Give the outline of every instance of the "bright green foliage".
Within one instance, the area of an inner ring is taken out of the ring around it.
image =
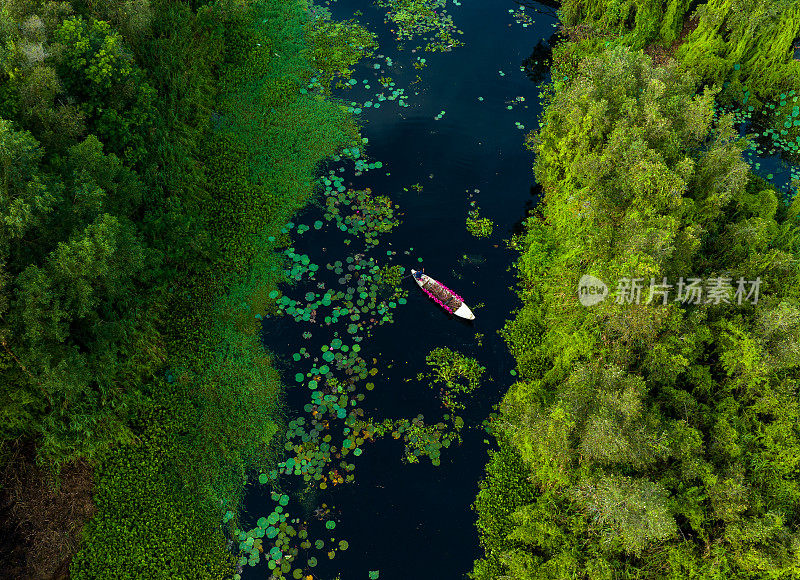
[[[715,0],[698,8],[699,25],[675,55],[688,67],[697,69],[708,81],[720,84],[726,80],[730,81],[730,95],[746,90],[762,98],[772,98],[783,90],[798,89],[797,76],[800,71],[800,63],[792,59],[792,44],[800,27],[800,6],[790,0],[765,1],[761,0]]]
[[[469,233],[478,238],[483,238],[491,236],[493,231],[494,225],[490,219],[485,217],[480,217],[479,212],[479,208],[474,209],[469,211],[466,221],[466,226]]]
[[[690,0],[568,0],[562,3],[560,14],[562,23],[566,26],[589,23],[604,31],[612,32],[619,35],[620,41],[636,49],[642,48],[648,43],[657,39],[669,42],[675,39],[681,30],[683,16],[690,4]]]
[[[581,482],[572,493],[577,503],[591,515],[591,525],[601,530],[602,540],[638,555],[649,542],[656,540],[666,540],[677,535],[677,527],[675,521],[667,506],[667,491],[660,485],[646,480],[613,475],[600,472],[595,479]]]
[[[398,29],[394,32],[399,40],[409,40],[421,35],[436,41],[430,42],[425,46],[425,51],[447,51],[454,47],[463,45],[463,43],[455,38],[452,33],[454,27],[452,18],[446,11],[447,0],[376,0],[376,4],[383,8],[387,8],[387,16]],[[425,36],[434,33],[429,37]]]
[[[446,347],[440,347],[432,350],[426,357],[426,364],[433,369],[428,372],[418,374],[417,380],[429,380],[432,388],[440,385],[442,401],[449,410],[465,409],[465,404],[459,400],[459,395],[469,394],[480,386],[481,378],[486,369],[475,359],[454,351]]]
[[[795,124],[784,130],[784,123],[793,105],[785,103],[785,93],[792,90],[799,91],[800,61],[793,59],[793,42],[800,27],[800,6],[793,0],[710,0],[699,4],[694,11],[689,12],[690,0],[565,0],[559,11],[565,27],[587,26],[594,32],[580,42],[580,52],[602,50],[607,43],[622,44],[639,50],[650,44],[672,45],[690,17],[697,19],[697,26],[682,42],[675,55],[683,70],[698,75],[703,82],[721,86],[720,101],[726,106],[744,107],[747,103],[760,111],[768,100],[781,101],[781,113],[774,121],[773,129],[792,143],[800,134]],[[572,74],[559,66],[559,72],[553,79]]]
[[[503,331],[521,375],[503,399],[495,432],[512,446],[526,466],[532,501],[516,510],[506,539],[491,531],[491,513],[478,506],[486,559],[476,563],[473,577],[553,578],[576,577],[629,578],[790,578],[800,573],[800,490],[795,473],[800,462],[800,411],[797,388],[800,341],[800,303],[798,299],[798,200],[788,207],[764,181],[749,173],[728,114],[713,123],[713,87],[695,95],[696,79],[680,72],[675,64],[653,69],[649,57],[615,45],[598,55],[582,58],[574,51],[574,76],[553,83],[541,130],[528,141],[536,155],[535,174],[546,190],[542,212],[527,221],[527,233],[511,242],[523,252],[517,263],[523,307]],[[676,284],[679,277],[719,277],[762,281],[758,301],[697,304],[677,302],[674,287],[666,305],[658,294],[647,304],[650,279]],[[592,307],[579,304],[578,281],[586,273],[607,282],[611,294]],[[640,303],[625,303],[615,284],[622,277],[644,278]],[[493,462],[487,482],[503,469]],[[509,473],[518,469],[509,457]]]

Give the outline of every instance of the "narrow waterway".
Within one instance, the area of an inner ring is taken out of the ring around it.
[[[345,200],[348,191],[370,189],[373,195],[390,196],[400,223],[372,248],[361,243],[341,220],[335,228],[324,207],[310,207],[294,220],[289,257],[302,264],[319,264],[313,276],[285,289],[286,301],[296,300],[303,315],[271,317],[264,324],[263,344],[279,357],[286,383],[292,385],[286,394],[291,436],[311,444],[325,432],[356,439],[344,424],[329,424],[316,414],[323,399],[313,397],[323,359],[334,365],[328,344],[348,344],[364,360],[345,370],[354,377],[371,366],[373,387],[334,405],[340,419],[353,418],[354,407],[372,420],[422,417],[428,425],[441,421],[446,412],[433,390],[416,375],[426,370],[425,355],[436,347],[446,347],[476,358],[486,369],[483,388],[468,401],[462,443],[441,449],[440,466],[423,456],[417,463],[404,463],[404,438],[380,437],[374,443],[358,439],[359,448],[350,456],[324,448],[322,456],[336,455],[353,482],[313,484],[309,493],[300,477],[282,476],[279,483],[290,521],[316,549],[305,547],[291,565],[318,579],[462,579],[480,553],[472,508],[491,443],[481,425],[513,380],[513,362],[498,332],[518,305],[511,265],[516,256],[505,244],[534,206],[540,191],[532,179],[532,155],[523,145],[525,133],[536,126],[540,113],[539,86],[548,80],[548,47],[556,42],[554,9],[532,2],[523,13],[518,2],[465,2],[448,9],[465,45],[443,54],[411,49],[425,45],[425,38],[404,42],[400,51],[383,9],[355,0],[342,0],[328,5],[334,20],[344,21],[354,17],[379,36],[379,51],[357,67],[351,89],[334,93],[357,111],[368,143],[357,155],[374,166],[360,173],[350,160],[333,159],[324,169],[330,194],[336,187]],[[401,282],[406,295],[374,310],[376,287],[362,284],[361,272],[375,264],[420,267],[461,294],[477,315],[474,323],[448,316],[418,290],[408,276]],[[345,316],[362,311],[361,321],[336,325],[336,308],[328,321],[299,304],[304,294],[308,304],[359,280]],[[747,155],[765,177],[784,189],[794,172],[766,147]],[[282,510],[263,485],[254,484],[247,501],[248,525],[266,514],[278,519]],[[476,208],[495,225],[490,238],[476,239],[464,227],[468,212]],[[264,563],[242,570],[243,579],[269,577]],[[377,96],[401,89],[409,106]],[[389,77],[395,83],[389,88],[378,81]],[[294,303],[285,303],[285,312],[294,311]]]
[[[481,425],[512,380],[513,361],[497,331],[518,305],[510,266],[515,256],[505,243],[536,202],[538,190],[532,179],[532,154],[523,146],[524,134],[538,124],[540,83],[546,80],[546,41],[554,42],[555,18],[526,9],[535,22],[523,27],[509,10],[520,10],[516,2],[470,2],[448,8],[465,44],[445,54],[410,50],[425,41],[407,42],[402,52],[384,19],[385,10],[354,0],[341,0],[329,6],[334,20],[348,20],[360,8],[359,21],[379,36],[379,57],[363,62],[356,71],[354,89],[335,93],[347,101],[365,102],[380,89],[379,76],[391,77],[409,100],[406,108],[384,100],[379,108],[363,107],[360,115],[369,161],[380,161],[383,167],[356,176],[351,163],[343,173],[335,162],[330,165],[350,188],[370,188],[375,195],[388,195],[398,207],[400,223],[372,253],[398,252],[393,261],[407,268],[424,266],[426,272],[457,291],[474,310],[477,320],[469,323],[446,315],[407,279],[408,301],[393,312],[394,323],[377,326],[361,343],[360,355],[380,369],[360,408],[375,419],[423,416],[434,424],[445,412],[433,391],[415,376],[426,368],[425,356],[434,347],[447,347],[479,359],[489,378],[462,415],[466,424],[462,444],[442,449],[439,467],[424,457],[416,464],[403,463],[403,441],[384,437],[353,459],[355,480],[306,497],[306,510],[324,503],[334,508],[336,539],[347,539],[350,548],[315,565],[314,576],[328,580],[340,573],[343,580],[368,578],[368,571],[379,571],[380,579],[461,579],[480,553],[472,506],[486,461],[489,440]],[[316,353],[332,332],[320,324],[299,324],[287,317],[265,320],[264,344],[286,362],[301,345]],[[344,259],[348,251],[337,229],[312,230],[293,238],[294,252],[322,264]],[[464,226],[468,211],[476,207],[494,223],[494,234],[482,240],[472,236]],[[287,392],[291,417],[307,416],[308,390],[298,385]],[[246,505],[254,519],[270,511],[269,495],[254,489]],[[323,209],[310,208],[294,222],[308,225],[322,219]],[[267,577],[270,571],[262,565],[242,571],[243,578]],[[296,369],[286,367],[287,384]],[[527,61],[541,66],[523,71]],[[424,57],[424,69],[411,66]],[[317,280],[324,280],[324,267],[319,268]],[[306,286],[291,290],[301,296]]]

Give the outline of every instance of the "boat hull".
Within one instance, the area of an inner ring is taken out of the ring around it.
[[[475,318],[474,314],[468,306],[460,299],[461,304],[455,310],[450,311],[455,315],[468,320],[474,320]],[[417,273],[416,269],[411,269],[412,276],[419,287],[425,291],[425,285],[431,282],[434,283],[443,288],[443,285],[434,279],[424,274],[423,273],[419,279],[413,275]]]

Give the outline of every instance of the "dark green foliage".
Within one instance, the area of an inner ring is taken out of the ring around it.
[[[135,177],[112,157],[105,157],[94,137],[68,151],[72,179],[65,179],[42,168],[43,152],[29,132],[15,131],[8,121],[0,120],[3,163],[3,261],[14,278],[11,310],[2,322],[5,331],[4,354],[9,364],[5,394],[18,412],[45,413],[38,420],[28,422],[25,431],[16,431],[21,423],[9,416],[9,423],[17,427],[3,433],[7,437],[37,433],[42,437],[39,448],[41,456],[56,464],[81,456],[90,458],[113,442],[130,440],[131,434],[125,426],[129,394],[138,380],[152,372],[160,360],[159,343],[151,320],[142,315],[149,310],[140,303],[136,283],[148,280],[147,268],[152,266],[133,223],[124,215],[131,212],[126,194],[140,190]],[[109,204],[103,204],[107,192],[117,197]],[[150,350],[139,349],[139,340],[151,344]],[[75,202],[71,208],[62,203],[65,196]],[[26,399],[27,410],[18,404]],[[92,410],[100,403],[97,414]]]
[[[172,578],[223,578],[232,571],[220,521],[225,510],[237,511],[248,473],[272,468],[280,442],[281,380],[257,338],[268,294],[284,277],[281,259],[268,239],[313,197],[312,184],[319,163],[342,148],[360,141],[356,124],[342,108],[325,96],[299,92],[315,72],[335,78],[375,44],[370,34],[351,22],[346,29],[365,44],[333,61],[327,53],[343,42],[312,26],[301,2],[282,1],[191,3],[157,0],[48,2],[13,0],[0,9],[0,257],[0,444],[15,438],[35,439],[40,460],[53,469],[82,457],[95,465],[97,517],[86,527],[81,552],[72,562],[71,577],[84,579],[101,577],[138,578],[147,573]]]
[[[56,71],[66,92],[78,100],[80,109],[87,117],[88,129],[105,143],[109,143],[111,151],[123,157],[129,165],[138,166],[146,157],[146,133],[153,124],[155,89],[144,79],[144,72],[134,61],[133,57],[125,47],[121,36],[113,30],[107,22],[93,20],[89,22],[78,16],[66,19],[54,34],[52,50]]]
[[[23,238],[31,229],[42,224],[57,203],[57,197],[48,188],[39,169],[43,154],[42,148],[30,132],[16,130],[11,121],[0,119],[0,177],[0,192],[2,196],[2,219],[0,223],[0,241],[3,258],[9,254],[11,241]]]
[[[514,447],[526,466],[532,502],[517,511],[507,536],[483,535],[487,558],[475,564],[475,578],[662,578],[791,578],[800,573],[797,469],[800,464],[800,434],[797,384],[800,347],[796,218],[800,203],[785,204],[765,182],[749,173],[729,115],[713,122],[714,87],[695,95],[696,79],[681,73],[675,64],[653,69],[647,56],[613,45],[595,56],[575,56],[573,76],[554,82],[541,130],[528,141],[537,154],[534,172],[546,191],[541,217],[529,218],[527,234],[513,241],[523,251],[517,265],[524,305],[503,332],[518,363],[520,378],[504,397],[496,430]],[[718,277],[762,279],[758,303],[689,304],[672,301],[646,304],[649,277],[675,284],[680,276]],[[588,273],[608,283],[611,296],[588,308],[577,301],[578,279]],[[645,278],[640,304],[616,303],[616,281],[624,276]],[[492,513],[483,507],[478,528],[486,529]],[[509,458],[510,473],[519,465]]]

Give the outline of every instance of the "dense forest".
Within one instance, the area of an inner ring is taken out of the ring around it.
[[[257,335],[270,291],[285,278],[283,258],[272,250],[286,241],[280,227],[316,195],[312,186],[319,163],[343,148],[362,141],[352,115],[330,97],[330,82],[372,49],[374,41],[359,25],[318,18],[312,28],[306,2],[285,0],[192,2],[165,0],[8,0],[0,4],[0,461],[3,531],[0,576],[19,578],[230,578],[235,564],[222,523],[226,510],[237,513],[248,472],[272,465],[282,442],[281,381]],[[314,75],[330,81],[313,91],[306,89]]]
[[[800,26],[798,2],[713,0],[689,14],[687,1],[566,0],[559,11],[569,40],[555,48],[540,130],[529,134],[536,178],[545,190],[544,200],[526,223],[526,232],[511,241],[521,253],[516,265],[522,306],[503,332],[517,363],[518,381],[507,391],[493,425],[499,447],[492,455],[475,505],[485,557],[477,562],[471,576],[477,580],[496,578],[797,578],[800,574],[800,433],[797,383],[800,363],[800,319],[798,254],[800,199],[786,200],[769,183],[752,173],[741,155],[747,143],[733,128],[733,114],[716,114],[715,102],[743,107],[751,89],[750,105],[796,108],[797,62],[791,61],[791,43]],[[609,297],[589,307],[579,304],[577,289],[581,277],[588,274],[609,284]],[[677,299],[679,278],[724,282],[698,300]],[[623,280],[642,280],[641,301],[635,300]],[[789,117],[785,140],[797,134]],[[672,293],[647,293],[672,283]]]
[[[284,449],[287,418],[278,364],[258,336],[279,284],[287,284],[287,221],[319,198],[318,173],[325,160],[366,142],[347,103],[331,95],[361,59],[375,53],[375,36],[354,20],[339,22],[309,0],[5,0],[0,3],[0,578],[228,579],[239,563],[235,542],[246,485],[253,474],[273,469]],[[488,426],[496,441],[474,506],[483,557],[474,563],[473,580],[596,578],[792,579],[800,577],[800,260],[800,199],[788,198],[750,170],[731,110],[770,111],[770,130],[790,158],[800,149],[800,64],[791,56],[800,25],[799,0],[563,0],[558,11],[564,38],[554,49],[539,128],[525,138],[544,197],[509,245],[520,254],[515,266],[521,305],[501,333],[516,361],[515,378]],[[425,359],[443,378],[446,408],[463,408],[454,395],[473,390],[485,367],[443,347]],[[399,36],[444,6],[444,0],[379,0]],[[608,284],[608,298],[584,307],[576,289],[587,274]],[[680,300],[678,279],[704,282],[702,300]],[[455,361],[471,381],[458,387],[438,367]],[[476,236],[492,235],[491,220],[480,221],[475,208],[467,221]],[[429,47],[458,45],[445,17],[445,34]],[[632,279],[641,283],[641,302],[630,292]]]

